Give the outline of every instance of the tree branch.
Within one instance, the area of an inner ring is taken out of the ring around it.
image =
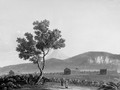
[[[45,57],[49,52],[50,49],[49,48],[45,54],[45,51],[43,51],[43,60],[42,71],[44,69],[45,65]]]
[[[50,49],[48,49],[48,50],[45,55],[45,56],[49,53]]]

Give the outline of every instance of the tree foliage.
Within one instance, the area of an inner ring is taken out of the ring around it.
[[[34,32],[33,34],[28,32],[25,33],[23,38],[19,37],[18,37],[16,41],[17,41],[18,45],[17,44],[16,51],[20,52],[19,53],[19,56],[20,58],[25,60],[29,60],[36,64],[38,64],[38,67],[41,73],[44,68],[45,64],[45,57],[49,52],[52,49],[60,49],[64,47],[65,47],[65,39],[63,39],[61,35],[61,31],[57,29],[50,30],[49,27],[50,22],[48,20],[44,20],[40,22],[38,21],[33,22],[33,26]]]

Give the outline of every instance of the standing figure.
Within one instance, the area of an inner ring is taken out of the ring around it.
[[[63,86],[64,80],[62,77],[60,80],[61,84],[61,86]]]
[[[65,88],[68,88],[68,80],[65,80]]]

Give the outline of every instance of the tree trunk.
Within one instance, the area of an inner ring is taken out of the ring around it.
[[[43,61],[42,70],[44,70],[45,64],[45,57],[49,52],[50,49],[47,49],[49,50],[45,53],[43,50]]]
[[[39,71],[40,71],[40,73],[38,77],[38,82],[37,80],[36,84],[40,84],[39,83],[41,80],[43,75],[43,71],[40,67],[39,63],[37,63]]]
[[[43,72],[45,65],[45,58],[46,54],[44,52],[43,58],[42,67],[40,67],[39,62],[37,63],[40,73],[39,78],[38,76],[38,80],[36,84],[38,84],[41,80],[43,76]]]
[[[43,61],[42,70],[44,70],[45,64],[45,54],[43,57]]]

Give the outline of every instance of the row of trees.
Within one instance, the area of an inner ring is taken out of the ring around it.
[[[19,58],[26,60],[28,60],[32,62],[38,66],[40,73],[38,81],[36,84],[38,84],[41,79],[43,75],[43,71],[45,66],[45,58],[47,54],[48,54],[51,49],[60,49],[64,47],[65,47],[65,39],[62,38],[61,31],[57,29],[50,30],[49,27],[50,22],[48,20],[44,20],[42,21],[37,21],[33,22],[33,26],[34,26],[33,28],[34,32],[33,34],[28,32],[27,31],[24,35],[24,37],[18,37],[16,41],[17,41],[18,45],[17,43],[16,51],[19,52]]]

